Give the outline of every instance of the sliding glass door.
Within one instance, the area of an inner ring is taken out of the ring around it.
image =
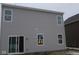
[[[19,36],[15,37],[17,36],[13,37],[15,36],[11,37],[13,36],[9,37],[9,53],[13,53],[20,52],[24,52],[24,36]]]

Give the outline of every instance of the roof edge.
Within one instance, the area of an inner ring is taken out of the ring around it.
[[[64,12],[55,11],[49,10],[38,8],[28,7],[24,6],[14,5],[2,3],[1,2],[2,6],[12,7],[16,8],[27,9],[39,11],[44,12],[55,13],[58,14],[56,13],[60,14],[64,14]]]

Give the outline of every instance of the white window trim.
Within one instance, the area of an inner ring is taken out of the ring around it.
[[[61,34],[57,34],[57,41],[58,45],[63,45],[64,44],[63,39],[63,34],[59,33]],[[62,35],[62,43],[60,44],[59,42],[58,35]]]
[[[13,9],[4,8],[3,11],[3,21],[6,22],[12,22],[13,20]],[[11,12],[11,21],[6,21],[5,18],[5,10],[10,10]]]
[[[44,46],[44,33],[37,33],[36,36],[37,39],[36,40],[37,46]],[[38,36],[39,34],[43,35],[43,44],[41,45],[38,44]]]
[[[57,22],[58,25],[62,25],[63,23],[63,15],[58,15],[56,16]],[[58,17],[61,16],[62,17],[61,24],[58,23]]]

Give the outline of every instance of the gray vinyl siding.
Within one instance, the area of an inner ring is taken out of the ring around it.
[[[57,22],[57,15],[63,15],[61,14],[57,14],[42,12],[30,10],[27,10],[15,8],[10,8],[8,9],[13,9],[13,17],[12,22],[7,22],[2,19],[2,45],[1,43],[2,47],[1,45],[2,50],[0,51],[6,51],[8,54],[9,42],[8,37],[11,35],[24,35],[25,39],[24,49],[24,53],[34,52],[47,51],[60,50],[65,49],[65,35],[64,30],[64,26],[63,22],[60,26]],[[39,46],[37,45],[37,41],[36,34],[38,33],[44,33],[44,44],[43,46]],[[62,34],[63,38],[63,44],[59,44],[58,41],[58,34]],[[3,7],[3,9],[6,8],[8,7]]]
[[[1,19],[2,13],[1,15],[2,11],[2,7],[0,3],[0,55],[1,53]]]

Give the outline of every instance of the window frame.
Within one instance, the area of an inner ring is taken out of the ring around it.
[[[9,35],[8,38],[8,53],[11,54],[23,53],[24,53],[25,49],[25,37],[24,35]],[[16,37],[16,48],[16,52],[9,52],[9,38],[11,37]],[[19,52],[19,50],[18,51],[17,48],[19,49],[19,45],[19,43],[17,47],[17,40],[20,41],[17,39],[21,36],[23,36],[24,38],[23,43],[24,41],[23,46],[23,52]]]
[[[36,34],[37,40],[37,46],[44,46],[44,33],[38,33]],[[43,44],[39,44],[38,39],[38,35],[43,35]]]
[[[63,15],[57,15],[57,24],[60,25],[63,23]],[[61,23],[59,23],[59,21],[58,17],[61,17]]]
[[[16,42],[17,42],[17,36],[16,35],[10,35],[10,36],[8,36],[8,51],[9,53],[16,53],[16,52],[11,52],[9,51],[9,41],[10,39],[9,39],[11,37],[12,38],[12,37],[16,37]],[[16,45],[16,48],[17,48],[17,45]],[[12,39],[11,39],[12,42]],[[17,44],[17,43],[16,44]]]
[[[3,21],[6,22],[12,22],[13,20],[13,9],[5,8],[3,10]],[[7,10],[11,11],[11,15],[6,15],[5,12]],[[11,20],[7,20],[6,21],[5,16],[11,16]]]
[[[59,46],[60,45],[62,45],[63,44],[63,35],[61,34],[58,34],[57,36]],[[59,36],[60,35],[62,36],[62,39],[59,39],[58,35]],[[62,40],[62,42],[62,43],[59,43],[59,40],[61,40]]]

